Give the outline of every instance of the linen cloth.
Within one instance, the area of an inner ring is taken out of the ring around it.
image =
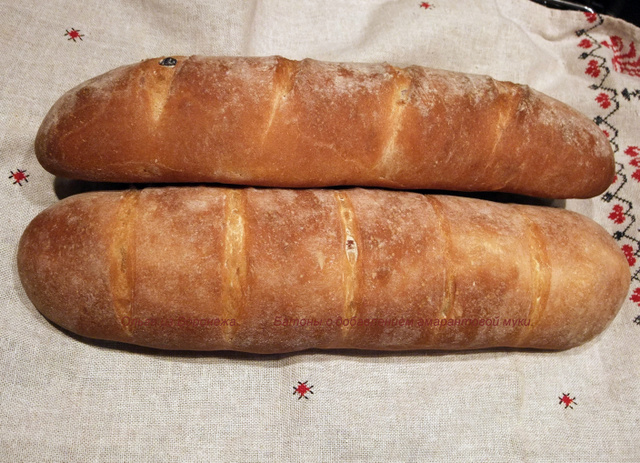
[[[2,0],[0,35],[0,149],[3,178],[0,182],[2,205],[0,267],[0,461],[527,461],[639,461],[640,269],[637,212],[640,182],[640,30],[624,21],[604,16],[548,9],[527,0],[483,1],[466,0],[313,2],[309,1],[125,1]],[[525,84],[564,101],[595,120],[610,138],[617,159],[617,179],[604,195],[590,200],[568,200],[565,206],[595,219],[614,236],[627,256],[634,280],[627,301],[610,327],[597,339],[581,347],[558,353],[501,350],[465,353],[391,353],[333,351],[261,356],[236,353],[170,353],[112,343],[89,341],[56,328],[41,316],[26,297],[16,272],[16,248],[23,229],[38,212],[57,201],[52,176],[38,165],[32,144],[40,123],[53,102],[72,86],[115,67],[158,55],[282,55],[288,58],[414,64],[480,74]]]

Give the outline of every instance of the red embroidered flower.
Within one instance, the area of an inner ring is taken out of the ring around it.
[[[595,99],[603,109],[606,109],[611,106],[611,103],[610,99],[608,95],[604,93],[600,93]]]
[[[625,44],[622,38],[618,36],[610,36],[610,42],[604,41],[602,45],[612,50],[614,55],[611,61],[615,71],[633,76],[640,76],[640,56],[636,51],[635,43],[630,40],[628,47],[628,51],[625,52]]]
[[[630,295],[630,300],[636,303],[640,303],[640,288],[635,288],[631,296]]]
[[[595,78],[597,78],[600,74],[600,70],[598,66],[598,62],[595,60],[590,60],[587,67],[585,71],[585,73]]]
[[[640,154],[640,148],[636,146],[630,146],[625,149],[624,153],[632,157],[634,157]]]
[[[633,266],[636,262],[636,259],[633,254],[634,254],[633,248],[632,246],[628,244],[624,244],[621,248],[629,264],[629,266]]]
[[[597,19],[597,13],[585,12],[584,13],[588,22],[591,23],[595,22]]]
[[[593,44],[593,42],[588,39],[585,38],[578,43],[578,46],[586,49],[591,47]]]
[[[632,174],[631,177],[636,180],[640,182],[640,159],[639,157],[635,157],[630,160],[629,164],[637,168]]]
[[[625,218],[623,212],[623,207],[620,205],[615,205],[613,206],[613,210],[608,216],[613,222],[617,224],[621,224],[624,222]]]

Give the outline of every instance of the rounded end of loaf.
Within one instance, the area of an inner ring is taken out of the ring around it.
[[[87,193],[62,200],[37,215],[26,228],[20,240],[17,255],[18,272],[26,294],[39,312],[52,322],[75,333],[88,337],[115,340],[127,340],[113,309],[109,275],[110,267],[108,260],[109,239],[108,234],[113,227],[113,222],[120,198],[119,194],[105,196],[100,193]]]
[[[90,181],[121,182],[159,182],[182,181],[178,174],[163,166],[153,146],[158,142],[154,127],[162,112],[174,75],[185,60],[184,56],[151,58],[138,63],[119,67],[84,82],[63,94],[53,105],[42,122],[35,139],[35,153],[40,164],[49,172],[57,176]]]
[[[618,313],[627,296],[630,284],[630,272],[627,260],[615,240],[596,222],[575,212],[537,207],[528,207],[527,212],[532,227],[540,239],[541,258],[535,263],[537,268],[538,301],[531,314],[531,328],[522,335],[517,345],[524,347],[561,350],[578,346],[591,340],[604,331]],[[514,206],[520,208],[527,206]]]
[[[122,135],[122,129],[109,133],[112,127],[99,130],[99,125],[108,118],[121,119],[118,114],[104,107],[110,98],[109,94],[116,90],[116,82],[127,74],[125,67],[120,67],[86,81],[67,91],[54,103],[43,120],[35,137],[35,156],[44,169],[57,176],[85,180],[107,180],[100,173],[108,164],[109,159],[103,154],[103,147],[109,145],[109,140]]]
[[[388,143],[373,168],[378,177],[372,181],[375,186],[410,189],[431,189],[461,191],[498,191],[547,198],[588,198],[603,193],[612,182],[615,168],[612,149],[604,133],[593,121],[564,103],[523,85],[495,80],[488,76],[465,74],[414,66],[399,71],[400,77],[395,78],[395,93],[391,92],[387,100],[392,109],[386,128]]]
[[[561,199],[577,198],[582,199],[595,197],[606,191],[613,182],[615,174],[614,152],[605,133],[591,119],[565,103],[528,87],[511,84],[518,89],[520,101],[513,118],[518,122],[505,130],[505,134],[500,143],[507,152],[517,153],[520,158],[528,161],[524,169],[518,177],[521,189],[531,196]]]
[[[67,164],[63,162],[64,156],[58,148],[57,139],[61,136],[57,126],[61,113],[64,112],[66,107],[73,106],[72,101],[75,100],[75,88],[64,94],[58,99],[47,113],[40,126],[35,138],[34,148],[37,160],[45,170],[54,175],[64,177],[74,177],[74,171],[67,168]]]

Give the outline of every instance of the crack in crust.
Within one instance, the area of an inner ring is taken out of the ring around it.
[[[499,112],[495,127],[495,138],[492,149],[487,159],[487,165],[493,165],[496,155],[496,151],[512,123],[516,120],[516,114],[518,110],[520,99],[516,98],[508,99]],[[504,89],[504,85],[500,82],[491,80],[491,82],[496,91],[498,99],[503,99],[505,94],[509,94]]]
[[[401,127],[403,115],[407,105],[413,82],[411,77],[405,69],[397,68],[391,68],[395,72],[394,81],[395,86],[390,114],[388,124],[391,129],[387,142],[377,163],[381,168],[383,172],[387,172],[390,161],[392,161],[396,154],[396,140]]]
[[[242,189],[227,189],[226,194],[226,211],[225,223],[227,224],[225,232],[224,253],[225,282],[223,286],[222,303],[222,318],[227,319],[237,319],[243,307],[243,289],[246,281],[247,267],[245,252],[245,241],[246,235],[244,215],[246,197]],[[223,326],[222,336],[225,343],[230,347],[237,327],[229,325]]]
[[[445,274],[445,282],[443,300],[443,304],[439,314],[444,318],[447,319],[454,313],[456,285],[455,280],[455,275],[450,261],[452,245],[451,238],[451,233],[449,223],[443,212],[441,203],[434,196],[425,196],[430,203],[437,217],[438,230],[445,240],[446,246],[444,250]]]
[[[277,57],[277,62],[274,79],[273,102],[267,124],[262,137],[262,145],[264,145],[271,128],[274,120],[283,100],[293,89],[295,82],[295,78],[301,66],[301,62],[289,60],[281,57]]]
[[[517,89],[516,96],[510,98],[509,87],[504,82],[496,81],[492,79],[491,82],[497,93],[499,99],[504,99],[506,96],[506,102],[499,112],[496,124],[495,140],[490,153],[487,157],[486,165],[488,169],[500,164],[500,151],[498,150],[505,136],[518,121],[518,113],[528,106],[531,93],[528,89]],[[497,191],[508,189],[512,182],[522,176],[525,164],[520,162],[518,168],[507,178],[503,179],[499,187],[493,189]]]
[[[355,294],[357,289],[358,261],[360,249],[358,244],[360,240],[357,232],[353,207],[346,193],[347,192],[338,192],[334,194],[338,203],[340,219],[343,232],[345,257],[344,286],[345,301],[343,312],[343,319],[350,319],[356,316],[357,312],[357,307]],[[350,329],[350,324],[341,327],[343,338],[347,336]]]
[[[160,80],[156,80],[155,85],[149,85],[149,96],[151,100],[151,112],[152,120],[157,124],[160,120],[167,102],[170,97],[174,81],[187,60],[191,58],[182,57],[178,57],[177,65],[169,68],[163,68],[160,72],[165,72],[169,69],[174,70],[169,78]]]
[[[136,190],[124,192],[115,220],[112,244],[110,250],[111,255],[110,262],[110,279],[114,313],[118,323],[127,336],[133,337],[133,323],[124,323],[124,319],[133,317],[133,306],[135,271],[135,241],[136,215],[140,192]]]
[[[530,252],[531,272],[532,287],[531,292],[531,303],[528,318],[530,321],[529,326],[524,326],[518,336],[515,345],[525,345],[547,308],[551,285],[551,268],[549,256],[546,247],[543,236],[537,224],[533,221],[517,206],[513,206],[527,224],[526,233],[529,245]]]

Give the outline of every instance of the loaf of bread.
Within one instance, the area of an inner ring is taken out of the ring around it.
[[[500,191],[548,198],[593,197],[606,190],[614,178],[614,156],[608,140],[596,124],[567,105],[524,86],[485,77],[412,66],[400,69],[387,64],[355,64],[322,62],[309,59],[293,61],[280,57],[224,57],[179,56],[152,59],[113,70],[82,84],[63,95],[50,110],[38,131],[35,147],[39,162],[54,175],[84,180],[118,182],[212,182],[239,185],[281,187],[370,186],[398,189],[434,189],[464,191]]]
[[[18,247],[18,269],[25,291],[38,310],[51,321],[80,335],[166,349],[233,350],[260,353],[281,353],[313,348],[339,348],[385,350],[434,349],[458,350],[504,346],[520,348],[563,349],[578,345],[600,333],[615,316],[627,294],[630,278],[628,263],[613,239],[598,224],[578,214],[553,208],[495,203],[471,198],[364,189],[327,190],[241,189],[187,186],[86,193],[66,198],[39,214],[26,229]]]

